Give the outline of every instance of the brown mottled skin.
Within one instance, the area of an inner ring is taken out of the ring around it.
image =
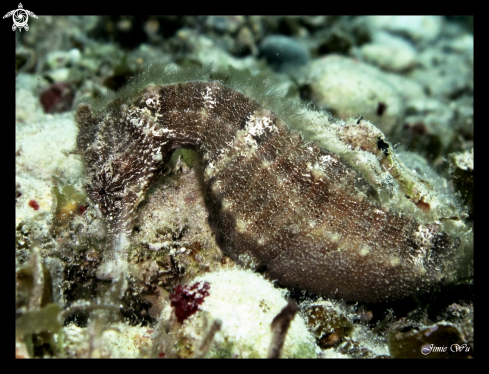
[[[429,289],[434,283],[455,281],[457,270],[450,264],[449,254],[457,251],[460,241],[440,231],[436,224],[422,225],[410,216],[387,210],[376,202],[374,190],[361,175],[338,156],[303,140],[300,134],[291,131],[275,114],[244,95],[217,82],[203,82],[199,81],[159,86],[151,85],[127,101],[115,100],[102,112],[92,113],[88,105],[79,106],[76,119],[80,129],[76,144],[87,168],[86,188],[91,198],[107,221],[110,243],[121,235],[130,236],[136,209],[149,185],[160,176],[174,149],[182,147],[193,148],[202,156],[204,167],[204,191],[209,212],[209,222],[223,251],[237,261],[266,269],[281,285],[298,287],[325,296],[357,301],[378,301],[397,298]]]

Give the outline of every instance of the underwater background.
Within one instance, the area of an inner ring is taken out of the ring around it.
[[[171,170],[149,189],[146,200],[140,205],[129,257],[133,266],[128,289],[95,276],[104,255],[105,225],[83,189],[83,163],[76,151],[77,128],[73,117],[78,104],[118,91],[155,63],[191,71],[213,67],[209,77],[225,83],[251,76],[276,97],[304,104],[340,120],[363,118],[379,128],[393,147],[400,162],[449,196],[466,228],[473,226],[473,73],[474,45],[472,16],[61,16],[29,17],[29,30],[16,33],[16,357],[268,357],[274,333],[271,323],[292,298],[299,308],[287,332],[281,357],[331,358],[473,358],[473,282],[470,278],[395,301],[379,303],[362,303],[322,298],[317,295],[282,287],[264,274],[242,268],[222,253],[207,222],[207,213],[199,181],[199,158],[194,151],[178,149],[171,159]],[[210,285],[209,291],[202,291],[207,281]]]

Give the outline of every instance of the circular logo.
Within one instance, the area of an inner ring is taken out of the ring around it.
[[[12,16],[13,22],[12,30],[14,31],[18,28],[20,32],[24,28],[27,32],[29,29],[28,20],[30,15],[35,18],[38,18],[34,13],[28,10],[24,9],[22,4],[19,2],[18,9],[13,10],[9,12],[3,16],[4,19],[8,17]]]
[[[16,27],[17,26],[19,28],[23,28],[27,25],[28,19],[28,15],[26,11],[24,9],[20,8],[18,9],[16,9],[13,14],[13,21]]]

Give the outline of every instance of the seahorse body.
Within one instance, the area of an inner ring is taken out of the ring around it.
[[[160,176],[174,149],[182,147],[193,148],[203,157],[205,197],[209,213],[209,222],[223,251],[237,261],[267,270],[281,285],[294,286],[326,296],[358,301],[375,301],[397,298],[428,289],[437,282],[452,282],[461,277],[460,264],[453,264],[451,256],[459,250],[460,240],[440,230],[437,224],[422,224],[411,216],[386,209],[374,199],[375,192],[362,175],[337,155],[322,149],[318,145],[304,141],[299,133],[291,131],[277,115],[252,99],[216,81],[195,81],[168,85],[149,85],[129,100],[116,99],[100,112],[92,112],[88,105],[78,107],[76,119],[80,129],[76,144],[87,168],[86,188],[91,199],[107,221],[109,244],[120,251],[131,232],[136,209],[149,185]]]

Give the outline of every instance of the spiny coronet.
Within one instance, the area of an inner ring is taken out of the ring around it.
[[[382,133],[368,122],[345,124],[339,132],[352,150],[359,146],[373,151],[363,160],[346,160],[332,149],[328,150],[316,143],[304,140],[300,133],[294,131],[270,108],[219,81],[196,80],[171,84],[149,84],[125,97],[116,98],[101,110],[95,111],[88,105],[80,105],[76,118],[80,131],[76,142],[86,168],[86,187],[88,194],[107,222],[109,245],[115,250],[124,251],[117,241],[130,238],[137,207],[149,186],[161,176],[174,150],[181,147],[194,149],[201,155],[204,167],[204,194],[209,214],[209,223],[223,252],[242,263],[252,263],[256,268],[265,269],[282,285],[298,287],[326,296],[356,301],[377,301],[397,298],[426,290],[440,282],[451,283],[472,274],[472,254],[468,237],[447,232],[443,223],[422,211],[419,216],[399,211],[386,204],[380,185],[385,186],[385,180],[380,181],[362,171],[372,157],[402,186],[410,185],[401,171],[393,167],[392,156]],[[414,210],[419,209],[418,203],[430,197],[411,188],[409,196]],[[319,116],[326,126],[332,125],[325,115]]]

